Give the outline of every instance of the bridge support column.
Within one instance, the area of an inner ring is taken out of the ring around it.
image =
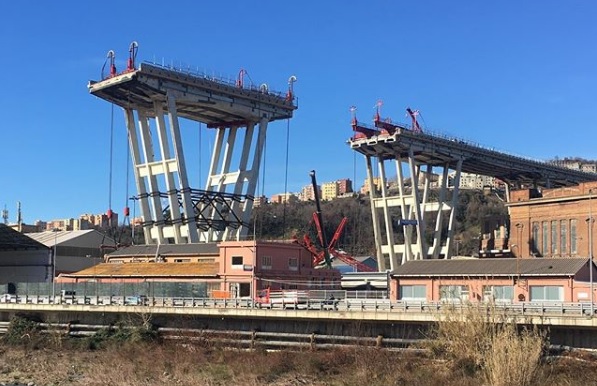
[[[411,150],[406,160],[399,157],[391,161],[395,163],[397,175],[397,194],[391,194],[386,184],[386,175],[385,160],[377,158],[380,183],[380,194],[376,191],[373,173],[373,157],[365,156],[370,191],[371,209],[379,271],[393,270],[407,261],[416,259],[443,258],[450,258],[453,235],[453,230],[456,206],[458,201],[458,188],[462,163],[461,159],[439,165],[443,168],[437,197],[431,194],[431,187],[433,172],[433,165],[420,165]],[[454,185],[451,202],[446,201],[448,194],[448,178],[450,169],[454,171]],[[427,230],[428,223],[432,224],[434,228]],[[431,240],[430,246],[427,245],[427,240]],[[406,178],[405,174],[410,176],[410,181]],[[399,236],[396,232],[402,232]]]

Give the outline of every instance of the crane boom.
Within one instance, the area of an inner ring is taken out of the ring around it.
[[[321,231],[319,235],[323,250],[325,265],[327,268],[331,268],[331,260],[328,249],[327,242],[323,226],[318,186],[316,181],[315,170],[312,170],[310,173],[313,188],[316,207],[316,213],[317,221],[320,225]]]

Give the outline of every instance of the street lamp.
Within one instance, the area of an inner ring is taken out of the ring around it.
[[[57,234],[58,232],[56,228],[53,228],[54,236],[53,256],[52,263],[52,291],[53,303],[55,300],[55,287],[56,269],[57,249]]]
[[[591,304],[590,306],[591,318],[594,314],[594,304],[593,299],[594,301],[593,290],[593,241],[592,228],[594,221],[592,216],[591,197],[592,193],[592,189],[589,189],[589,218],[587,218],[588,243],[589,253],[589,269],[590,291],[590,300]]]

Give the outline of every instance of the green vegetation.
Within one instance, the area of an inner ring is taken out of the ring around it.
[[[337,247],[355,256],[360,256],[374,254],[375,245],[369,197],[359,197],[343,198],[322,202],[323,224],[328,240],[334,234],[343,217],[347,217],[348,221]],[[308,233],[312,240],[318,240],[312,220],[315,209],[315,202],[295,202],[283,204],[268,204],[255,207],[253,211],[248,234],[255,234],[258,239],[273,240],[290,239],[295,236],[301,238]],[[507,211],[501,199],[494,193],[487,195],[480,191],[472,190],[460,190],[454,227],[454,236],[459,242],[459,254],[469,255],[478,252],[482,223],[492,217],[506,217]],[[108,230],[107,234],[121,245],[130,245],[132,241],[132,230],[126,226]],[[135,235],[135,244],[143,244],[143,232],[137,231]],[[430,230],[435,228],[434,219],[430,219],[426,226]],[[391,214],[395,219],[399,218],[398,211]],[[437,195],[437,191],[432,191],[431,195]]]
[[[369,201],[368,197],[335,199],[331,201],[322,202],[323,223],[328,239],[332,236],[343,217],[348,217],[348,222],[338,243],[338,247],[355,256],[374,254],[375,246]],[[472,255],[479,251],[479,240],[484,221],[491,218],[506,218],[507,211],[502,200],[494,193],[487,195],[480,191],[470,190],[462,190],[459,195],[454,226],[454,237],[459,241],[459,254]],[[271,204],[256,207],[253,212],[254,217],[252,223],[256,224],[255,232],[258,238],[265,239],[289,239],[296,235],[299,239],[305,234],[309,234],[312,240],[316,240],[315,226],[312,222],[312,215],[315,210],[315,204],[311,202],[293,202],[285,204]],[[433,217],[426,225],[429,230],[434,229],[435,225]],[[398,212],[394,210],[393,217],[398,220]]]

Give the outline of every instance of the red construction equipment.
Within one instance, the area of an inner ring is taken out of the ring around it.
[[[309,251],[312,255],[313,268],[324,264],[326,268],[331,268],[331,264],[332,258],[337,258],[360,272],[372,272],[377,271],[373,268],[360,262],[347,253],[335,248],[348,220],[345,216],[341,221],[328,245],[322,223],[321,211],[319,199],[319,194],[315,177],[315,171],[311,171],[311,175],[317,211],[313,215],[313,221],[316,227],[319,242],[321,249],[315,245],[308,234],[305,234],[302,239],[295,238],[295,241]]]
[[[354,132],[355,132],[354,139],[367,138],[380,134],[379,131],[364,124],[359,122],[356,117],[356,107],[351,105],[350,109],[352,117],[351,122],[352,127]]]
[[[129,58],[127,62],[127,67],[124,73],[129,72],[135,71],[135,62],[138,48],[138,44],[135,40],[130,44],[129,49]]]
[[[417,121],[417,116],[420,114],[418,109],[413,111],[409,106],[406,110],[409,116],[411,117],[412,121],[412,130],[415,132],[422,132],[422,130],[418,122]]]

